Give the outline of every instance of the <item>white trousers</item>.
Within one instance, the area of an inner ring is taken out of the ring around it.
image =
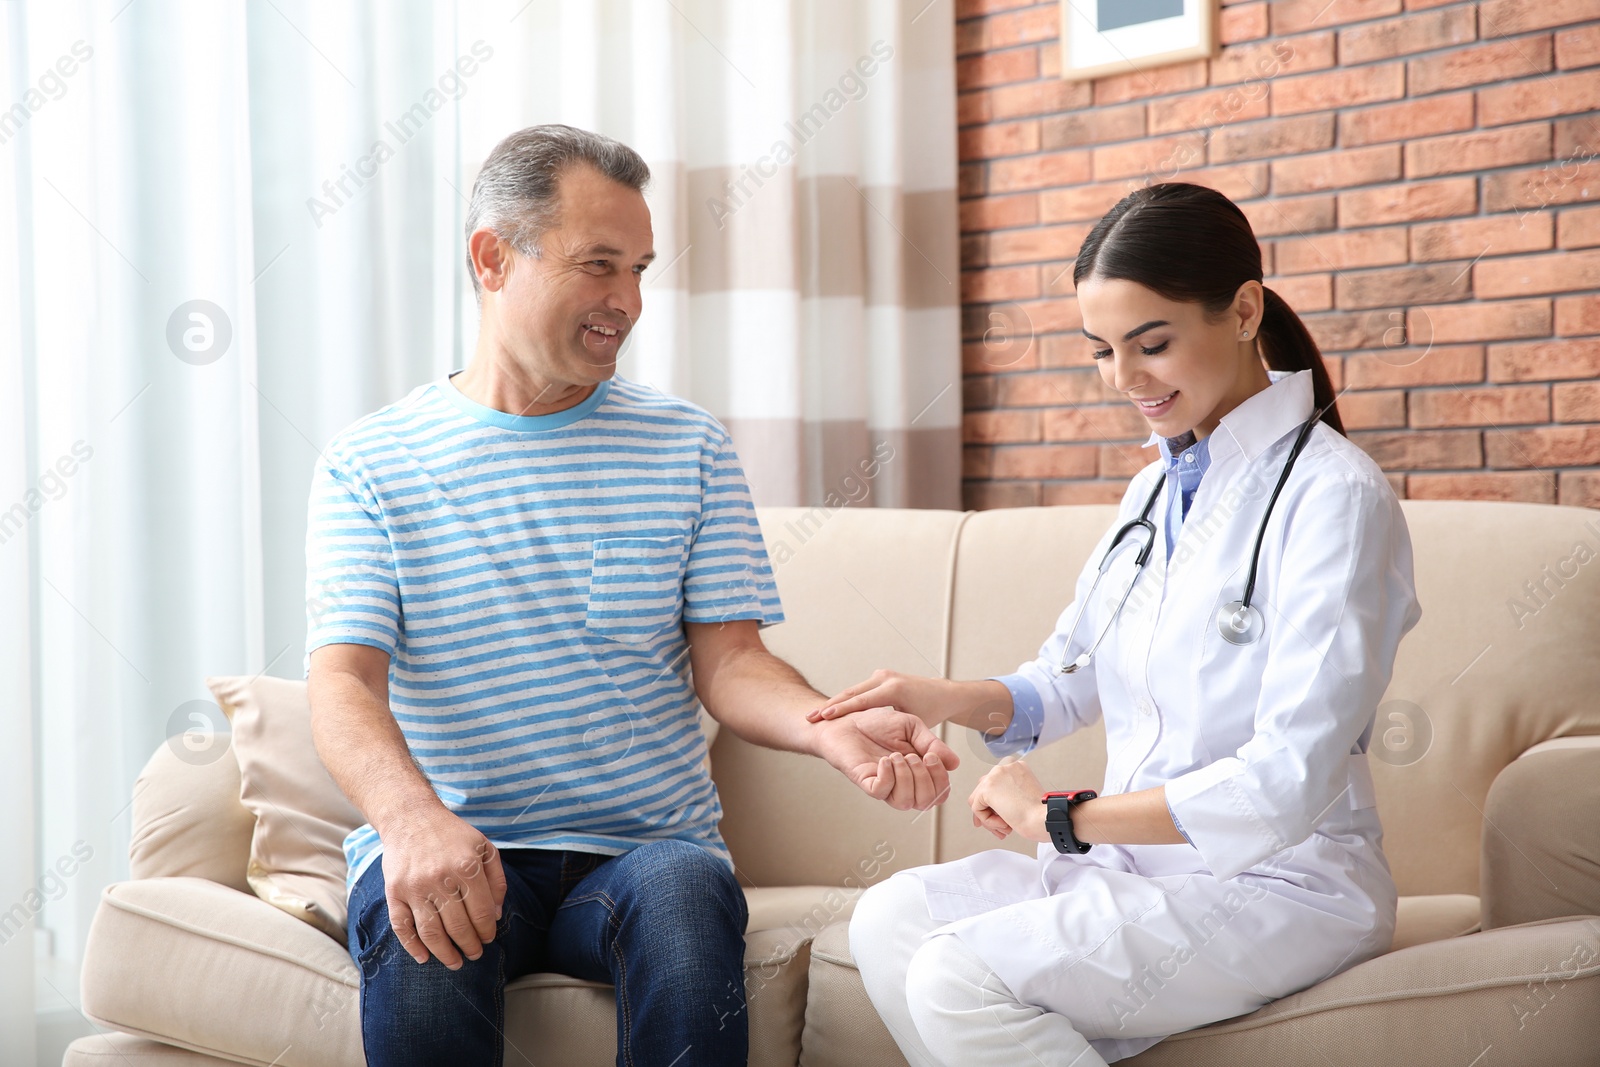
[[[1000,979],[955,935],[936,935],[943,924],[929,915],[922,884],[914,878],[892,877],[868,890],[856,907],[850,926],[851,951],[869,996],[911,1067],[1015,1067],[1019,1064],[1038,1064],[1047,1067],[1106,1067],[1106,1062],[1064,1016],[1019,1001]]]

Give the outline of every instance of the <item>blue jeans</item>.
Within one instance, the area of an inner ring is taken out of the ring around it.
[[[615,856],[521,848],[500,850],[508,886],[495,936],[476,961],[467,959],[453,972],[432,956],[421,966],[399,943],[389,924],[381,855],[362,873],[349,898],[349,949],[361,971],[361,1024],[368,1065],[501,1065],[504,1061],[504,988],[508,981],[533,972],[553,972],[613,984],[617,990],[617,1064],[634,1067],[746,1064],[748,1041],[743,971],[745,898],[727,864],[699,845],[663,839]],[[537,1049],[520,1049],[533,1063],[544,1063]]]

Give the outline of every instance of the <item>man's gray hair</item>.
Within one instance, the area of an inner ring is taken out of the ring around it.
[[[524,255],[539,256],[539,238],[555,223],[559,210],[559,179],[572,164],[588,163],[606,177],[641,193],[650,179],[649,167],[635,150],[609,137],[561,124],[547,124],[525,128],[506,137],[492,150],[475,179],[464,228],[468,239],[477,229],[489,227]],[[475,291],[481,295],[481,287],[468,250],[467,261]]]

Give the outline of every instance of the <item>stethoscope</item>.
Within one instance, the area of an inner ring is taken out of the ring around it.
[[[1061,674],[1073,674],[1089,664],[1093,654],[1116,620],[1134,588],[1152,551],[1157,531],[1149,516],[1164,486],[1166,475],[1162,472],[1137,518],[1125,524],[1118,530],[1104,556],[1088,593],[1082,600],[1067,633],[1059,669]],[[1264,626],[1261,614],[1251,603],[1255,586],[1261,548],[1273,507],[1322,411],[1318,411],[1302,426],[1290,451],[1262,518],[1254,545],[1248,578],[1242,600],[1227,602],[1219,608],[1216,621],[1221,637],[1235,645],[1251,644],[1260,639]],[[1136,556],[1133,577],[1111,616],[1088,649],[1070,663],[1066,656],[1079,622],[1118,550],[1126,543],[1135,544],[1142,535],[1143,543]]]

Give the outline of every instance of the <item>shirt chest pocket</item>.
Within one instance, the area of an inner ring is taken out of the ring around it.
[[[679,618],[686,543],[682,537],[651,538],[628,537],[597,540],[594,544],[586,623],[588,631],[604,638],[630,644],[646,644]]]

